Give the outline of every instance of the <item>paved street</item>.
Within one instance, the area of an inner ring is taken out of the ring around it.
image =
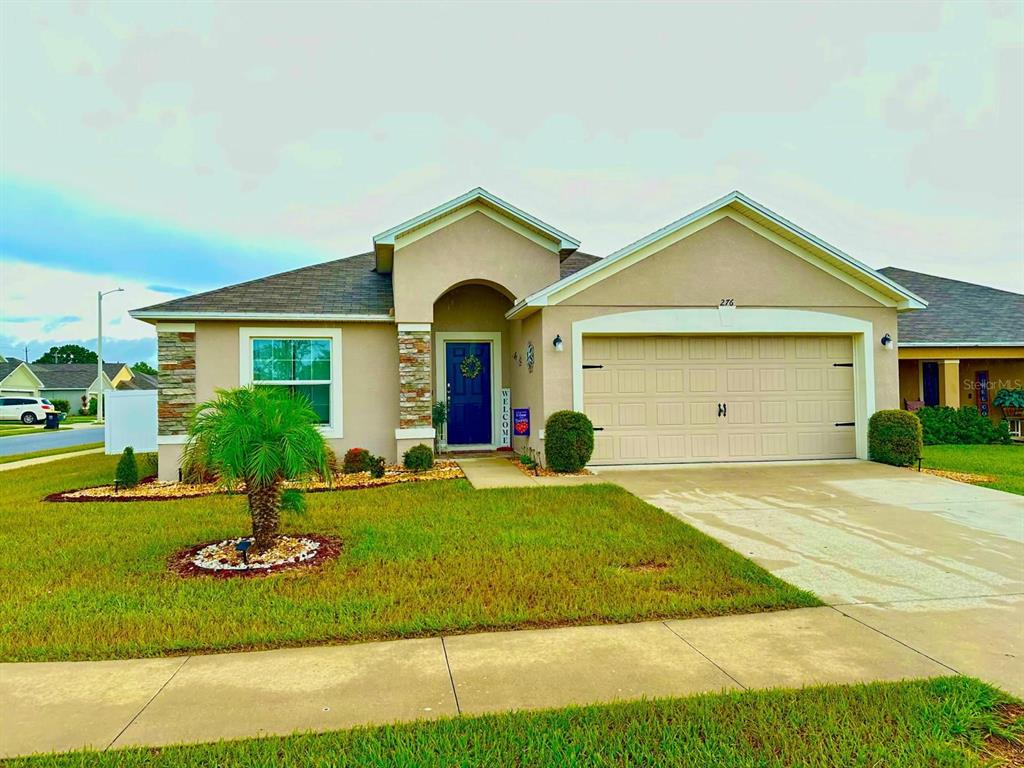
[[[55,431],[41,431],[37,434],[29,434],[0,438],[0,456],[5,456],[58,448],[104,442],[104,427],[91,425],[78,427],[73,429],[65,427]]]

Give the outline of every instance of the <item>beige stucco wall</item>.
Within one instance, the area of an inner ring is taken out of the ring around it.
[[[737,307],[756,308],[780,307],[837,314],[871,322],[874,357],[876,409],[899,407],[900,399],[897,353],[883,349],[878,341],[887,332],[897,341],[897,312],[734,221],[724,219],[565,300],[563,303],[542,309],[542,344],[534,342],[544,361],[543,412],[545,416],[559,409],[572,408],[572,370],[570,348],[573,322],[601,315],[655,308],[715,308],[723,298],[734,298]],[[565,343],[565,351],[556,354],[549,341],[559,334]]]
[[[16,367],[3,381],[2,387],[0,387],[0,394],[17,395],[23,395],[35,397],[39,397],[39,390],[37,380],[29,373],[25,367]],[[77,403],[71,403],[73,409],[77,412]]]
[[[881,305],[860,291],[759,235],[740,223],[727,218],[719,221],[629,267],[615,275],[565,300],[562,304],[572,306],[646,306],[699,307],[717,306],[722,298],[733,298],[739,307],[860,307]]]
[[[433,322],[434,302],[448,290],[468,281],[485,282],[501,287],[513,298],[521,298],[559,279],[559,256],[478,211],[395,251],[393,280],[396,320],[405,323]]]
[[[395,325],[388,323],[344,323],[339,326],[325,323],[294,323],[274,322],[266,327],[342,328],[342,384],[343,438],[327,440],[339,457],[350,447],[362,447],[395,462],[395,429],[398,424],[398,351]],[[207,321],[196,323],[196,402],[212,399],[216,389],[237,387],[239,383],[239,327],[260,327],[259,322]],[[177,469],[164,468],[164,458],[177,465],[181,446],[165,445],[160,448],[161,476],[176,479]]]
[[[543,451],[543,444],[539,437],[539,431],[544,425],[544,399],[543,360],[542,347],[544,342],[542,316],[539,312],[523,320],[513,320],[510,327],[511,351],[518,354],[518,359],[513,359],[511,371],[511,408],[529,408],[531,413],[531,434],[529,438],[516,437],[513,430],[513,449],[521,453],[531,448],[538,451]],[[535,364],[532,373],[527,365],[526,353],[529,342],[533,344],[535,351]]]

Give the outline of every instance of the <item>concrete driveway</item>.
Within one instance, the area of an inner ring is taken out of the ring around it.
[[[597,468],[601,478],[618,484],[744,554],[784,580],[811,591],[839,611],[960,672],[987,679],[1016,694],[1024,696],[1024,497],[868,462],[846,461],[773,464],[703,465],[648,468]]]

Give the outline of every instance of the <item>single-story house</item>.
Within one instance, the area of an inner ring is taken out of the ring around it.
[[[222,388],[255,383],[283,387],[308,397],[321,419],[323,433],[336,453],[358,445],[393,461],[411,446],[435,439],[430,410],[438,400],[448,405],[448,421],[438,436],[451,451],[511,448],[543,454],[545,418],[559,409],[583,410],[596,425],[594,464],[774,460],[867,457],[867,419],[877,409],[899,406],[897,314],[927,306],[916,294],[736,191],[600,259],[580,252],[580,240],[479,188],[377,234],[372,251],[134,310],[131,316],[155,324],[158,339],[160,477],[176,478],[189,410]]]
[[[97,364],[50,364],[30,363],[14,360],[0,361],[0,395],[18,395],[68,401],[73,412],[78,412],[99,390],[101,379],[97,374]],[[104,390],[131,388],[156,389],[156,379],[134,371],[125,363],[103,363],[102,385]]]
[[[900,396],[903,407],[923,405],[974,406],[995,421],[1005,418],[1002,409],[991,404],[1000,389],[1024,388],[1024,295],[994,288],[887,266],[878,271],[925,298],[929,304],[927,308],[900,316],[898,323]],[[1020,419],[1012,419],[1011,430],[1020,435]]]

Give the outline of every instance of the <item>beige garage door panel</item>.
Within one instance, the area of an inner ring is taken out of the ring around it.
[[[584,337],[584,409],[597,428],[593,463],[648,463],[686,461],[725,461],[842,458],[855,456],[854,427],[835,427],[836,423],[854,421],[853,368],[843,365],[852,362],[852,340],[848,337],[654,337]]]

